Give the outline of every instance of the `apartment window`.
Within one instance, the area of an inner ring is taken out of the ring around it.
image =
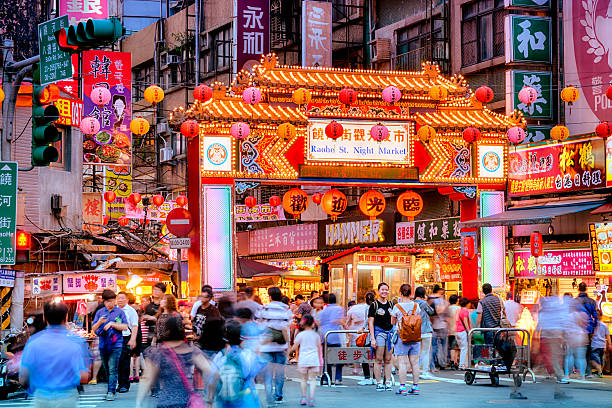
[[[440,20],[434,20],[433,30],[431,30],[431,26],[429,22],[425,21],[409,26],[397,31],[397,40],[396,53],[398,56],[418,49],[426,47],[434,40],[442,37],[443,22]]]
[[[53,142],[51,145],[56,148],[59,154],[59,158],[57,162],[52,162],[49,167],[56,169],[70,171],[70,146],[71,140],[70,133],[70,129],[61,126],[57,126],[57,130],[58,130],[60,134],[60,138],[57,142]]]
[[[503,0],[482,0],[477,2],[471,3],[462,7],[462,66],[468,66],[500,56],[504,56],[504,18],[506,14]]]
[[[132,75],[133,73],[133,100],[140,100],[144,98],[144,91],[153,81],[153,76],[154,68],[153,64],[148,64],[146,65],[141,65],[137,67],[133,68]]]
[[[220,69],[230,67],[232,60],[232,31],[231,26],[227,26],[217,31],[211,33],[212,39],[211,45],[213,49],[213,53],[212,57],[214,62],[214,69]]]

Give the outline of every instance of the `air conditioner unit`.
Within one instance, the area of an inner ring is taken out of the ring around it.
[[[375,62],[389,61],[391,54],[391,38],[377,38],[375,41],[375,45],[374,49],[375,53],[373,60]]]
[[[167,162],[172,160],[174,156],[173,148],[169,147],[165,147],[160,149],[160,155],[159,153],[160,161],[161,162]]]
[[[162,135],[170,133],[170,129],[168,123],[166,122],[162,122],[156,125],[156,130],[157,134]]]

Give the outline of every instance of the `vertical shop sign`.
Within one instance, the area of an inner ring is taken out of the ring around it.
[[[609,28],[612,24],[612,4],[608,1],[586,0],[563,0],[563,43],[564,73],[565,84],[573,85],[580,89],[581,97],[571,106],[565,105],[565,122],[572,134],[582,135],[592,132],[597,124],[612,117],[612,100],[606,97],[606,91],[612,80],[612,51],[610,47],[611,35]]]
[[[129,128],[131,117],[131,53],[94,50],[83,52],[84,116],[92,116],[100,121],[100,131],[94,135],[84,135],[84,141],[83,145],[84,153],[83,163],[91,165],[114,165],[129,166],[131,162],[131,133]],[[104,87],[109,89],[111,93],[111,99],[106,105],[98,106],[89,97],[91,90],[97,87]]]
[[[526,118],[541,119],[552,119],[552,72],[520,71],[510,70],[506,72],[506,82],[507,86],[506,97],[506,113],[510,115],[516,110],[521,111]],[[538,93],[538,97],[534,102],[529,105],[522,103],[518,98],[519,91],[526,86],[534,88]]]
[[[114,202],[105,204],[106,208],[105,212],[109,219],[117,219],[126,214],[125,203],[127,202],[127,198],[132,192],[132,187],[131,166],[106,166],[104,169],[105,191],[112,191],[116,193],[116,198]]]
[[[416,243],[437,242],[441,241],[456,240],[460,240],[460,217],[454,217],[450,218],[425,220],[414,221],[414,231],[415,236],[414,241]]]
[[[302,65],[308,67],[315,66],[332,67],[332,2],[311,1],[309,0],[303,2],[302,15],[302,25],[303,29],[302,38]]]
[[[108,4],[107,0],[59,0],[59,14],[63,16],[67,15],[69,19],[69,24],[71,25],[91,19],[104,19],[108,18]]]
[[[262,54],[270,53],[270,9],[269,0],[234,0],[236,21],[234,25],[234,33],[236,52],[236,66],[234,72],[238,72],[243,69],[248,69],[260,61]]]
[[[0,162],[0,265],[15,265],[16,232],[17,192],[18,181],[17,162]]]
[[[82,193],[82,203],[83,207],[82,211],[83,223],[83,229],[93,234],[99,234],[103,232],[102,222],[104,209],[102,195],[101,193]]]
[[[547,17],[535,17],[523,15],[509,15],[505,17],[505,23],[506,47],[505,51],[507,63],[518,62],[528,62],[551,63],[552,59],[551,46],[551,19]]]
[[[56,39],[54,33],[62,28],[67,28],[69,24],[67,16],[63,16],[44,22],[38,25],[39,54],[40,56],[40,83],[44,85],[58,81],[72,78],[72,73],[71,54],[60,50]]]

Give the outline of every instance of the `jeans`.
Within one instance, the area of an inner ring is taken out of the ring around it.
[[[428,336],[422,335],[421,346],[421,350],[420,354],[419,363],[421,370],[422,375],[430,371],[431,352],[432,340],[431,333],[429,333]]]
[[[436,364],[441,368],[445,367],[447,363],[447,356],[448,352],[447,348],[448,336],[448,331],[445,329],[440,329],[438,330],[434,329],[433,337],[432,342],[432,356],[430,365],[430,369],[433,370]]]
[[[131,336],[123,336],[123,346],[119,362],[118,371],[118,389],[125,388],[129,390],[130,386],[130,380],[129,382],[130,373],[131,351],[130,347],[128,345]]]
[[[585,376],[586,364],[587,361],[586,356],[587,347],[585,344],[584,346],[572,347],[568,346],[566,351],[564,365],[564,373],[566,377],[570,374],[572,367],[575,366],[578,370],[581,377]]]
[[[122,348],[114,348],[110,350],[106,350],[100,349],[100,354],[102,361],[103,366],[108,376],[108,392],[115,394],[116,392],[118,377],[118,371],[120,356],[121,356]]]
[[[262,356],[268,363],[264,370],[264,382],[267,400],[269,404],[273,403],[277,400],[283,398],[283,388],[285,379],[286,351],[279,351],[277,352],[263,352]]]
[[[459,365],[460,368],[464,368],[468,366],[468,346],[467,331],[460,332],[456,332],[455,337],[459,346],[460,350],[460,354]]]
[[[342,382],[342,373],[343,365],[341,364],[336,364],[335,381],[338,382]],[[327,364],[327,372],[329,376],[329,379],[331,382],[332,378],[332,366],[331,364]],[[336,347],[341,347],[341,345],[339,344],[327,344],[329,350],[330,348],[329,352],[333,353],[333,350],[330,349]],[[324,355],[324,359],[325,361],[325,357]]]

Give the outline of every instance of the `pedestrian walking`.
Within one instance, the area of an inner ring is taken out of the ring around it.
[[[431,318],[431,322],[433,330],[432,345],[432,356],[430,369],[435,372],[437,367],[441,369],[446,369],[448,353],[448,331],[449,309],[449,304],[444,297],[444,289],[438,285],[434,285],[432,294],[429,298],[430,304],[434,309],[436,313]]]
[[[297,334],[292,351],[298,352],[298,370],[301,376],[300,386],[301,394],[300,405],[307,405],[311,407],[315,405],[316,376],[320,373],[323,365],[323,352],[320,337],[314,330],[314,318],[308,314],[302,318],[300,323],[302,330]]]
[[[456,294],[452,294],[449,298],[449,312],[448,327],[449,329],[448,344],[451,369],[456,369],[458,365],[459,361],[459,348],[458,343],[456,339],[456,316],[461,307],[458,304],[459,298]]]
[[[479,303],[477,308],[478,318],[476,327],[485,328],[499,328],[501,323],[502,311],[503,306],[499,297],[492,293],[492,287],[488,282],[482,285],[482,291],[485,296]],[[495,333],[494,331],[485,331],[483,334],[486,345],[493,345]]]
[[[586,294],[587,286],[585,282],[581,282],[578,286],[579,293],[576,299],[576,301],[587,315],[588,319],[586,329],[588,336],[587,352],[586,371],[586,377],[588,378],[592,377],[592,366],[590,357],[592,353],[592,349],[591,344],[594,331],[598,323],[597,308],[596,302]]]
[[[281,302],[282,293],[279,287],[269,287],[268,292],[271,302],[263,306],[258,313],[258,319],[266,329],[266,338],[260,348],[262,355],[268,363],[263,373],[266,393],[267,403],[269,405],[283,402],[283,389],[285,378],[285,367],[287,359],[287,354],[289,338],[289,326],[293,315],[286,304]]]
[[[203,401],[195,394],[192,386],[193,382],[192,374],[195,368],[201,373],[204,378],[210,378],[214,373],[209,362],[200,350],[185,341],[185,333],[182,318],[178,316],[171,316],[165,322],[162,330],[158,335],[158,343],[145,351],[145,356],[147,369],[138,389],[136,408],[141,408],[145,399],[154,385],[158,388],[159,397],[156,401],[156,408],[180,408],[203,407]],[[199,399],[199,406],[195,403]]]
[[[459,369],[466,369],[469,363],[468,360],[468,334],[472,327],[469,316],[469,310],[467,307],[470,303],[469,298],[464,297],[459,300],[459,310],[456,314],[456,320],[455,325],[456,329],[455,334],[457,342],[459,346]]]
[[[207,288],[203,288],[200,298],[201,302],[193,321],[193,328],[196,340],[199,347],[211,361],[217,353],[222,350],[225,345],[223,337],[223,331],[224,321],[217,307],[211,303],[213,296],[212,289]]]
[[[564,296],[563,310],[568,312],[565,321],[565,342],[566,346],[564,364],[564,382],[568,379],[574,366],[577,368],[580,378],[585,379],[587,352],[588,335],[586,329],[587,321],[588,317],[581,307],[574,302],[567,301],[572,300],[571,296]]]
[[[426,292],[424,287],[418,287],[415,291],[415,301],[419,306],[421,317],[421,346],[419,360],[419,364],[421,369],[421,373],[420,377],[424,379],[429,379],[433,378],[430,372],[431,350],[433,330],[431,323],[430,317],[434,315],[435,311],[425,299]]]
[[[331,293],[328,296],[328,306],[319,313],[316,317],[320,335],[320,341],[324,341],[327,334],[327,348],[330,353],[334,351],[329,349],[341,347],[344,342],[343,336],[339,333],[332,333],[328,334],[331,331],[335,331],[342,330],[346,322],[344,315],[344,309],[335,302],[337,302],[335,294]],[[329,376],[329,381],[336,385],[342,385],[342,374],[343,364],[336,364],[335,380],[332,380],[332,366],[327,364],[327,372]],[[324,386],[327,381],[323,380]]]
[[[254,288],[246,286],[242,291],[246,297],[246,299],[238,302],[235,308],[247,308],[251,310],[252,316],[256,316],[258,311],[262,305],[254,300],[255,295]]]
[[[198,310],[202,304],[203,303],[203,299],[204,293],[209,291],[213,294],[213,290],[212,286],[206,284],[202,286],[200,295],[194,303],[191,310],[190,314],[192,318],[193,319],[194,319],[196,315]],[[213,298],[212,298],[207,301],[214,306],[216,306],[216,303]]]
[[[507,299],[504,301],[503,306],[508,320],[513,327],[515,327],[520,317],[522,311],[522,307],[519,303],[514,300],[513,292],[507,292]]]
[[[605,350],[609,350],[612,352],[610,345],[610,331],[607,324],[602,321],[602,314],[601,310],[598,310],[598,322],[593,334],[591,341],[591,353],[590,358],[592,366],[596,369],[596,374],[600,379],[602,376],[603,358]]]
[[[106,401],[114,401],[117,389],[119,361],[123,347],[123,331],[128,329],[127,319],[124,312],[116,306],[116,293],[106,288],[102,293],[103,302],[105,307],[99,310],[95,315],[92,329],[99,338],[99,348],[103,366],[108,376],[108,383]]]
[[[152,288],[152,295],[151,302],[147,304],[144,310],[144,314],[142,320],[146,322],[147,330],[147,347],[150,346],[155,336],[156,316],[159,311],[160,303],[162,298],[166,291],[166,285],[162,282],[157,282]]]
[[[400,288],[400,299],[399,303],[395,305],[391,313],[392,317],[392,324],[397,325],[398,331],[397,341],[394,345],[393,353],[397,359],[399,367],[399,377],[400,385],[396,393],[398,395],[419,395],[419,376],[420,372],[419,361],[421,338],[421,327],[422,321],[418,304],[410,299],[412,292],[410,284],[402,284]],[[407,373],[409,370],[412,374],[413,381],[411,387],[407,390]]]
[[[117,294],[117,305],[125,314],[128,328],[122,332],[122,348],[118,370],[118,392],[123,393],[128,392],[130,387],[130,372],[132,356],[132,351],[136,348],[138,332],[138,314],[129,304],[128,294],[122,291]]]
[[[159,333],[165,330],[164,326],[167,320],[172,317],[180,317],[183,321],[183,326],[185,329],[185,318],[178,312],[177,307],[176,299],[174,295],[170,294],[165,294],[160,301],[160,307],[156,316],[156,324],[155,328],[156,338],[157,339]]]
[[[375,351],[374,378],[377,380],[376,391],[392,391],[392,350],[391,334],[393,327],[391,321],[391,317],[392,303],[388,300],[389,290],[389,285],[383,282],[378,285],[378,299],[370,305],[368,315],[368,323],[371,341],[371,346]]]
[[[32,336],[26,344],[21,357],[20,380],[22,384],[27,385],[34,395],[34,408],[76,408],[78,404],[78,397],[77,386],[87,383],[89,372],[89,354],[85,343],[82,338],[71,334],[65,327],[68,311],[67,306],[63,303],[50,302],[44,305],[44,318],[48,325],[45,329]]]
[[[141,320],[143,312],[141,307],[135,303],[136,299],[134,295],[128,292],[128,304],[136,311],[138,319],[138,327],[135,347],[131,349],[130,379],[129,379],[130,383],[135,382],[139,382],[140,378],[140,371],[141,365],[140,363],[143,339],[142,330],[142,320]]]

